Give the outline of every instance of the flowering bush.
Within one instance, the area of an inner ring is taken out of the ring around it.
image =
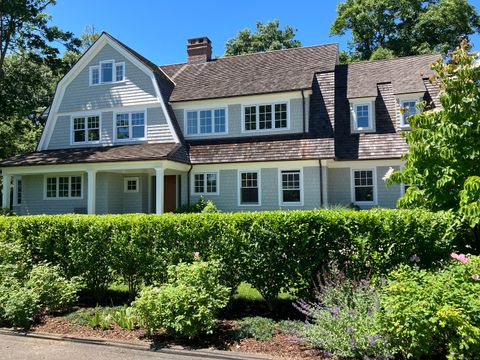
[[[413,267],[403,266],[393,273],[384,291],[382,302],[383,312],[381,317],[384,331],[389,333],[391,342],[395,351],[407,357],[420,358],[424,356],[434,356],[445,351],[450,359],[468,358],[477,358],[480,351],[480,257],[468,257],[462,254],[453,253],[451,263],[442,270],[432,272]]]
[[[298,310],[307,316],[307,322],[303,328],[291,329],[296,332],[300,339],[314,346],[322,349],[325,353],[339,357],[346,357],[367,358],[371,357],[380,358],[388,357],[390,354],[387,339],[383,336],[377,314],[380,310],[379,294],[375,287],[366,281],[357,282],[345,279],[337,274],[337,278],[319,289],[317,296],[317,302],[298,301],[295,306]]]
[[[160,287],[149,286],[142,290],[133,305],[139,317],[141,323],[151,332],[163,329],[172,335],[193,338],[202,333],[211,333],[216,323],[215,317],[217,311],[225,306],[228,302],[230,289],[219,283],[219,269],[218,264],[211,262],[205,262],[200,260],[196,253],[194,264],[181,264],[169,267],[168,272],[168,282]]]

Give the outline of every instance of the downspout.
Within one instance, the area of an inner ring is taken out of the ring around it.
[[[303,126],[303,133],[305,136],[306,132],[306,124],[305,105],[305,101],[304,90],[301,90],[302,100],[302,110]]]
[[[320,206],[322,209],[324,205],[323,196],[323,172],[321,159],[319,159],[319,168],[320,182],[319,180],[320,186]]]
[[[191,164],[187,174],[187,204],[189,205],[191,204],[190,195],[190,187],[191,181],[190,183],[191,172],[193,168],[193,165]]]

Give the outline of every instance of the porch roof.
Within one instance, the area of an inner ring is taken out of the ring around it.
[[[191,145],[189,153],[191,162],[193,164],[224,163],[246,162],[259,161],[279,161],[325,159],[330,159],[334,158],[333,138],[317,138],[315,139],[297,139],[269,141],[222,143],[213,144]]]
[[[39,165],[49,165],[66,164],[89,163],[131,161],[164,160],[170,160],[185,163],[189,163],[188,155],[185,149],[181,144],[175,143],[160,143],[156,144],[142,144],[100,147],[94,147],[63,149],[32,152],[25,155],[10,158],[0,162],[0,167],[34,166]]]

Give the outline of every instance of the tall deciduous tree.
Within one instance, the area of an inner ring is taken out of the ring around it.
[[[297,30],[288,25],[283,29],[280,28],[280,23],[278,19],[263,24],[258,20],[256,24],[256,32],[252,32],[248,29],[241,30],[234,38],[228,40],[226,44],[225,56],[238,55],[292,48],[301,46],[301,41],[294,39]]]
[[[353,38],[349,42],[351,59],[369,60],[377,48],[389,50],[396,56],[406,56],[437,51],[445,53],[449,50],[454,49],[462,39],[480,30],[480,18],[475,7],[466,0],[347,0],[337,6],[337,16],[331,28],[331,35],[343,35],[350,31]]]
[[[437,75],[431,80],[440,87],[440,108],[424,112],[409,118],[411,130],[406,133],[406,140],[410,147],[404,158],[405,166],[403,171],[393,173],[388,183],[394,182],[415,185],[408,188],[405,195],[399,201],[400,207],[415,207],[420,206],[435,210],[459,210],[474,229],[479,242],[480,205],[480,70],[478,53],[470,53],[470,46],[465,39],[461,44],[450,56],[449,61],[440,60],[432,66]]]

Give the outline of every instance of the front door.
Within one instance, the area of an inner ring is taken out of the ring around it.
[[[176,175],[168,175],[164,177],[164,212],[172,212],[177,208],[176,203],[177,196],[176,185]],[[156,213],[156,177],[153,175],[151,183],[151,190],[152,198],[151,202],[152,206],[152,213]]]
[[[164,212],[173,212],[177,207],[176,201],[177,197],[176,184],[176,176],[174,175],[166,175],[168,176],[164,176]]]

